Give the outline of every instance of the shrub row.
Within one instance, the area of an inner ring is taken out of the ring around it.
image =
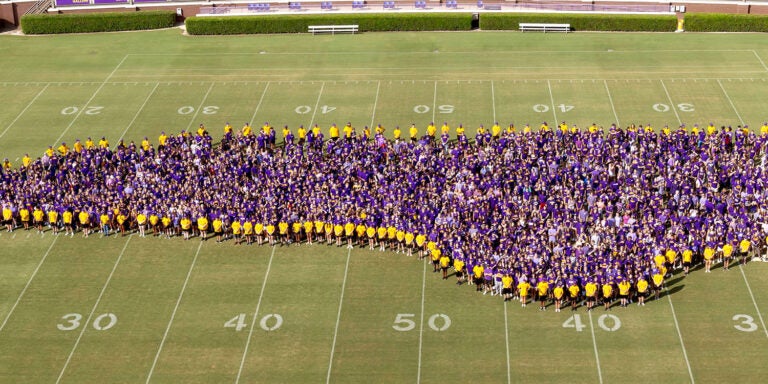
[[[480,25],[482,30],[518,30],[518,23],[569,23],[574,31],[634,31],[667,32],[676,31],[676,17],[672,15],[617,15],[595,14],[552,14],[530,13],[483,13],[480,18]]]
[[[768,16],[762,15],[717,14],[693,13],[685,15],[685,30],[693,32],[768,32]]]
[[[190,17],[185,20],[187,32],[193,35],[220,35],[243,34],[276,33],[298,33],[307,32],[308,25],[320,25],[337,24],[341,25],[358,24],[361,32],[380,31],[455,31],[470,30],[472,15],[460,13],[398,14],[364,14],[318,15],[289,15],[213,17]]]
[[[43,34],[76,33],[120,31],[155,29],[173,27],[177,14],[173,11],[142,11],[140,12],[119,12],[76,14],[50,14],[24,15],[21,19],[21,27],[24,34]]]

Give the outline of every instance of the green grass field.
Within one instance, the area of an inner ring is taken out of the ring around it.
[[[541,312],[493,297],[477,295],[473,288],[442,280],[417,259],[398,254],[325,246],[262,247],[143,238],[70,238],[20,231],[0,233],[0,383],[361,383],[455,382],[672,383],[764,382],[767,373],[768,333],[763,318],[768,316],[768,265],[757,262],[726,272],[674,276],[663,299],[643,307],[615,308],[610,312]],[[153,32],[36,37],[0,36],[2,107],[0,111],[0,155],[17,164],[25,152],[38,157],[47,146],[85,137],[136,140],[205,125],[217,139],[225,122],[298,126],[338,124],[400,126],[416,123],[422,129],[431,121],[465,125],[472,136],[478,124],[538,125],[543,121],[587,125],[670,124],[759,125],[768,118],[768,42],[762,34],[649,34],[391,33],[338,36],[285,35],[236,37],[185,37],[177,29]]]

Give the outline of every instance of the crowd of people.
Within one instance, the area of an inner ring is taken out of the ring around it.
[[[7,230],[23,229],[87,236],[93,234],[154,236],[228,240],[240,244],[315,243],[393,251],[429,260],[445,280],[455,274],[458,284],[471,283],[478,291],[526,303],[536,300],[543,311],[553,302],[556,312],[568,306],[575,311],[584,301],[589,310],[604,303],[606,311],[619,299],[620,305],[643,304],[646,297],[658,297],[674,268],[687,272],[701,263],[706,273],[722,260],[724,272],[735,262],[746,263],[765,254],[768,210],[768,122],[756,133],[745,127],[686,127],[657,129],[647,126],[577,128],[564,122],[557,126],[479,126],[471,139],[463,126],[429,124],[424,131],[412,125],[405,133],[397,126],[388,134],[382,126],[358,131],[351,125],[329,127],[327,139],[321,127],[283,129],[279,144],[277,130],[266,123],[256,130],[247,124],[239,131],[226,124],[221,142],[215,142],[202,124],[195,132],[183,132],[112,146],[106,138],[50,147],[35,161],[26,154],[18,167],[4,160],[0,185],[1,216]]]

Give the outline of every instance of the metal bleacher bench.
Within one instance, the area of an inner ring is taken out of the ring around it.
[[[357,33],[359,30],[359,25],[309,25],[308,28],[308,32],[310,32],[314,35],[320,33],[329,33],[333,34],[338,33]]]
[[[562,24],[540,23],[519,23],[519,30],[523,32],[529,31],[550,32],[563,32],[568,33],[571,29],[570,24]]]

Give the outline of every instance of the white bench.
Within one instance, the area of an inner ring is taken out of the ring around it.
[[[338,33],[357,33],[359,30],[359,25],[309,25],[308,28],[308,32],[311,32],[313,35],[319,33],[329,33],[333,34]]]
[[[540,23],[519,23],[519,29],[523,32],[527,31],[550,32],[563,32],[568,33],[571,28],[570,24],[562,24]]]

